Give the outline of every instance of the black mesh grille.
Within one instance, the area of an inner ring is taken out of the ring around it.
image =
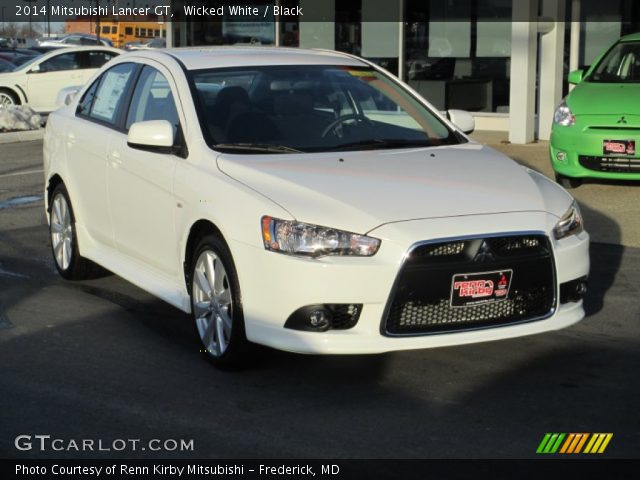
[[[333,315],[332,324],[332,329],[339,329],[343,330],[351,328],[357,323],[361,310],[361,304],[337,304],[333,305],[328,305]]]
[[[503,256],[518,255],[536,253],[547,253],[547,246],[545,241],[538,236],[515,236],[513,237],[499,237],[486,239],[487,243],[495,254],[499,256]]]
[[[415,263],[421,263],[425,262],[436,263],[471,260],[477,255],[479,248],[484,241],[494,257],[499,258],[514,256],[545,254],[549,253],[547,241],[543,237],[532,235],[527,236],[499,237],[480,239],[475,239],[423,245],[417,248],[410,254],[409,261]]]
[[[418,249],[412,253],[412,256],[417,257],[428,257],[455,256],[461,254],[463,251],[466,243],[461,241],[459,242],[455,242],[442,244],[426,245]]]
[[[523,321],[546,316],[551,312],[555,301],[555,285],[553,260],[548,239],[541,235],[524,235],[473,239],[424,245],[415,249],[401,269],[395,288],[395,293],[389,304],[383,331],[389,334],[410,334],[431,333],[472,328],[480,328]],[[452,279],[454,275],[488,272],[508,269],[514,271],[507,299],[479,305],[463,307],[451,307]]]
[[[579,163],[585,168],[596,171],[620,173],[640,173],[640,159],[636,158],[620,157],[607,157],[585,156],[579,156]]]
[[[488,326],[506,321],[512,322],[545,315],[550,309],[548,301],[548,289],[543,287],[527,291],[518,291],[512,292],[511,298],[504,301],[490,303],[482,305],[460,308],[452,308],[449,304],[449,299],[442,299],[432,302],[409,302],[402,304],[398,302],[393,302],[389,318],[394,320],[393,329],[407,333],[418,332],[428,329],[429,331],[452,330],[459,328],[467,328],[479,322],[484,326]]]

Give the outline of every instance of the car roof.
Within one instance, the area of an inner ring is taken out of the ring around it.
[[[624,36],[619,40],[623,42],[632,41],[640,41],[640,31],[639,33],[635,33]]]
[[[43,59],[51,57],[61,53],[69,53],[87,51],[106,51],[118,53],[122,53],[121,50],[103,45],[90,46],[80,46],[56,48],[48,51],[42,54],[41,58]]]
[[[176,48],[148,51],[136,51],[126,55],[133,56],[140,56],[157,59],[161,56],[169,55],[181,62],[189,70],[195,70],[213,68],[244,66],[291,65],[321,65],[368,66],[365,62],[354,57],[338,52],[326,50],[315,50],[295,48],[250,46],[245,47],[233,46],[226,47],[200,47]]]
[[[40,55],[34,56],[37,57],[36,62],[41,62],[47,59],[62,53],[69,53],[87,51],[105,51],[112,52],[120,54],[122,51],[118,49],[112,47],[96,45],[94,46],[68,47],[56,48],[52,50],[46,52]],[[24,68],[30,68],[33,63],[30,63],[25,65],[20,65],[16,71],[11,73],[16,73],[20,72]]]

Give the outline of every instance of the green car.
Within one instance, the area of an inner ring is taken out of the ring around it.
[[[640,33],[623,37],[607,50],[585,73],[580,69],[569,74],[569,83],[577,85],[558,107],[554,116],[550,146],[550,157],[557,181],[566,188],[578,187],[584,178],[596,178],[622,180],[640,180],[640,162],[635,143],[640,143]]]

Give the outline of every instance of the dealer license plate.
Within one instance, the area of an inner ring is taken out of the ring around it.
[[[636,151],[635,146],[635,140],[603,140],[603,154],[608,155],[608,154],[625,155],[635,155]]]
[[[496,271],[479,273],[463,274],[457,274],[453,276],[451,289],[450,304],[453,307],[466,307],[475,306],[500,301],[507,299],[513,275],[513,270]]]

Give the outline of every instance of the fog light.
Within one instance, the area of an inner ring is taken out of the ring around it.
[[[560,151],[559,150],[556,154],[556,157],[557,161],[562,162],[566,162],[567,158],[567,156],[566,152]]]
[[[363,304],[316,304],[302,307],[293,312],[286,321],[284,327],[296,330],[315,332],[324,332],[330,330],[346,330],[354,327],[357,323],[361,313]]]
[[[560,299],[561,303],[574,303],[579,301],[583,299],[587,291],[588,284],[587,281],[587,277],[583,277],[569,282],[564,283],[560,285]]]
[[[331,315],[329,311],[325,309],[319,309],[309,312],[309,319],[310,325],[316,329],[321,330],[326,330],[330,327],[331,323]]]
[[[585,281],[581,281],[576,285],[575,292],[576,296],[583,298],[587,291],[587,284]]]
[[[333,317],[332,313],[325,305],[317,304],[300,308],[290,315],[285,324],[285,328],[304,331],[319,332],[325,332],[332,328],[332,323]]]

